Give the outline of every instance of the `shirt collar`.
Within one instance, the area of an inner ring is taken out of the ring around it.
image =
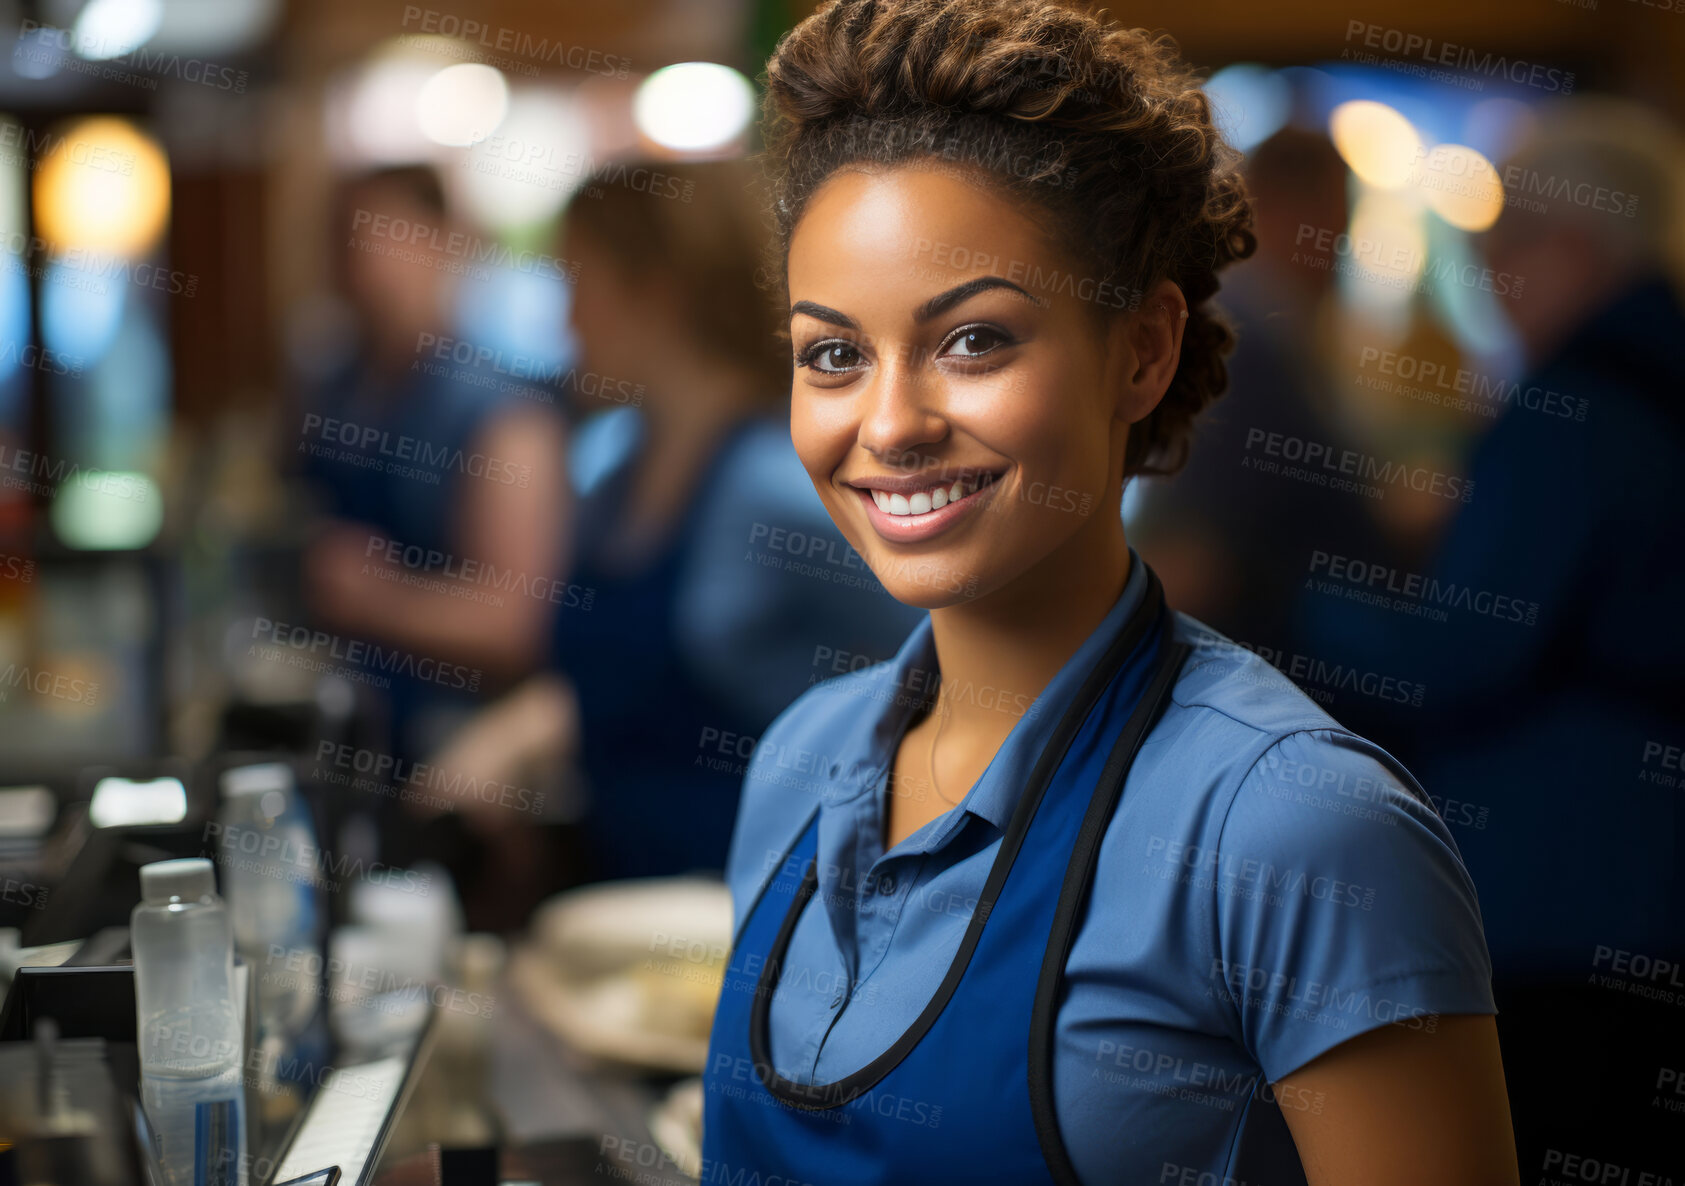
[[[1018,720],[982,776],[953,811],[915,835],[912,850],[930,850],[943,844],[969,813],[1004,831],[1042,749],[1073,701],[1084,680],[1144,602],[1148,584],[1146,568],[1131,547],[1129,575],[1124,588],[1112,608]],[[891,661],[869,672],[867,694],[885,707],[874,721],[868,737],[858,737],[865,749],[856,768],[868,768],[880,773],[890,766],[894,749],[912,716],[938,682],[939,670],[930,618],[926,614]],[[844,790],[826,795],[830,804],[851,800],[869,790],[885,791],[882,778],[855,781]]]

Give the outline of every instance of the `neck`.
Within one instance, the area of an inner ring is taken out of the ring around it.
[[[1130,556],[1119,516],[1098,514],[1088,518],[1084,527],[1036,566],[988,596],[931,611],[932,629],[941,677],[935,713],[943,715],[945,730],[1004,737],[1115,605],[1130,575]]]

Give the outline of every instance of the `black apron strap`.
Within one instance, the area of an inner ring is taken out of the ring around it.
[[[1040,974],[1030,1028],[1028,1074],[1032,1113],[1045,1160],[1055,1182],[1062,1186],[1082,1186],[1059,1131],[1053,1097],[1054,1035],[1061,979],[1091,887],[1100,844],[1116,810],[1128,772],[1142,743],[1168,703],[1170,692],[1192,647],[1173,638],[1174,619],[1166,623],[1161,652],[1152,681],[1115,743],[1084,818],[1064,880]]]

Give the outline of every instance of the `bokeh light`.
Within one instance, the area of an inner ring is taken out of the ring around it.
[[[1356,304],[1372,307],[1409,304],[1427,259],[1427,238],[1421,203],[1414,194],[1371,190],[1363,194],[1355,204],[1350,224],[1351,258],[1357,269],[1356,282],[1348,288]]]
[[[640,85],[634,99],[634,119],[640,132],[655,144],[677,151],[698,152],[725,147],[742,135],[754,114],[754,88],[747,78],[728,66],[707,62],[685,62],[652,72]]]
[[[143,473],[84,470],[58,485],[49,516],[56,535],[68,547],[81,550],[124,550],[144,547],[156,538],[163,524],[163,502],[159,486]]]
[[[1216,71],[1203,87],[1212,103],[1215,120],[1229,142],[1242,151],[1247,151],[1265,140],[1286,123],[1291,110],[1292,94],[1288,81],[1276,70],[1255,63],[1238,63]]]
[[[509,108],[508,86],[501,72],[489,65],[467,62],[446,67],[429,77],[416,96],[414,117],[423,133],[437,144],[454,147],[465,147],[484,139],[497,130]]]
[[[1370,100],[1353,100],[1338,105],[1330,115],[1329,128],[1334,145],[1351,170],[1366,184],[1382,189],[1395,189],[1407,184],[1417,170],[1423,153],[1421,138],[1412,124],[1393,107]]]
[[[126,301],[126,285],[109,278],[96,279],[60,260],[49,266],[40,294],[42,335],[48,348],[87,367],[96,364],[111,347],[120,327]]]
[[[146,255],[162,235],[170,211],[170,181],[168,163],[162,148],[128,121],[113,117],[92,117],[62,126],[39,161],[34,192],[37,226],[43,237],[60,249],[80,247],[133,259]]]
[[[523,88],[511,94],[507,113],[495,133],[469,147],[462,167],[447,173],[447,183],[469,217],[481,225],[495,229],[526,228],[549,221],[585,180],[590,167],[591,134],[577,103],[570,95],[539,88]]]
[[[1496,222],[1504,207],[1503,187],[1497,171],[1487,158],[1472,147],[1456,144],[1440,144],[1425,153],[1415,179],[1429,208],[1454,227],[1471,233],[1486,230]]]
[[[78,16],[73,31],[75,51],[80,57],[90,60],[107,60],[131,54],[155,35],[163,20],[163,0],[91,0]]]

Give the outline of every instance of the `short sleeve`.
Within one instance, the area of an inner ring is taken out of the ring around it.
[[[1391,1022],[1428,1030],[1440,1014],[1494,1014],[1490,964],[1474,887],[1449,833],[1414,779],[1381,748],[1335,728],[1294,733],[1273,744],[1243,778],[1224,822],[1215,853],[1198,857],[1215,895],[1218,951],[1211,974],[1236,1012],[1243,1044],[1272,1083],[1352,1037]]]

